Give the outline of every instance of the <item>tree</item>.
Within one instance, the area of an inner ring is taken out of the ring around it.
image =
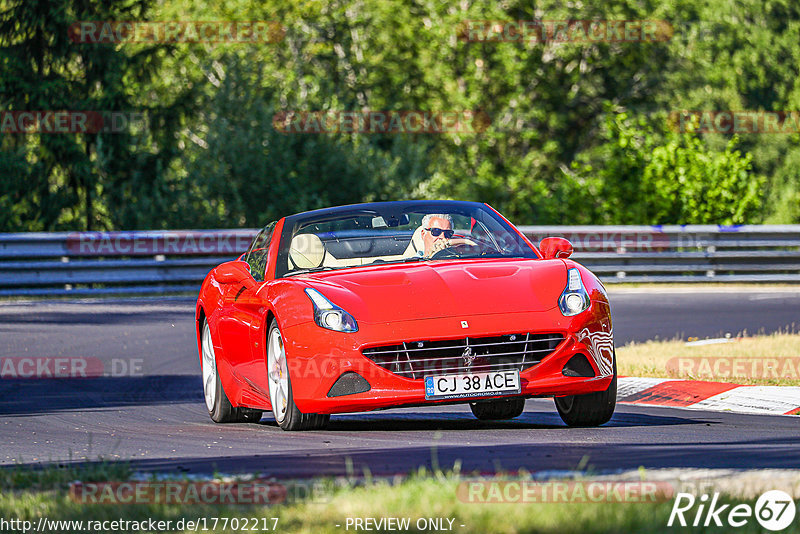
[[[263,79],[268,68],[251,57],[227,56],[219,60],[220,86],[204,103],[197,119],[200,128],[183,151],[181,167],[198,190],[191,200],[195,225],[260,226],[271,220],[300,211],[367,200],[387,200],[401,197],[427,175],[425,146],[402,136],[367,136],[355,134],[307,134],[283,133],[273,126],[274,117],[281,109],[278,91],[265,86]]]
[[[752,172],[752,157],[737,150],[738,137],[733,137],[722,151],[711,149],[693,131],[675,132],[668,129],[663,116],[650,118],[608,113],[601,136],[602,143],[590,151],[581,154],[568,175],[574,198],[581,198],[572,205],[581,222],[613,224],[742,224],[753,218],[759,212],[761,189],[765,180]]]
[[[121,225],[142,226],[142,219],[150,221],[171,201],[164,197],[163,170],[173,153],[176,110],[164,104],[153,106],[143,96],[143,85],[157,70],[164,47],[154,46],[128,50],[121,45],[72,42],[69,25],[77,21],[142,20],[151,2],[120,0],[8,0],[0,13],[0,109],[7,112],[58,110],[137,113],[149,114],[153,130],[49,134],[39,133],[18,133],[3,135],[1,141],[0,174],[9,177],[0,184],[0,206],[13,206],[0,222],[6,230],[39,230],[115,228]],[[134,217],[130,216],[129,204],[136,204]],[[147,199],[152,204],[144,208],[140,199]],[[153,142],[158,142],[158,150],[152,151]]]

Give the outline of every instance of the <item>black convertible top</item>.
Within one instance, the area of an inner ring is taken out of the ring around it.
[[[317,218],[324,219],[329,215],[338,215],[348,213],[357,213],[362,212],[377,213],[389,220],[391,215],[411,211],[417,209],[432,211],[460,212],[467,213],[479,208],[486,209],[488,205],[478,202],[450,200],[409,200],[407,201],[394,201],[353,204],[313,210],[287,216],[285,225],[292,225],[299,222],[306,222]]]

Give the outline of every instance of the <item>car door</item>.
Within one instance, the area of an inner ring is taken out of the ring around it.
[[[254,319],[258,290],[260,286],[254,276],[252,280],[228,284],[222,288],[222,301],[218,324],[219,337],[225,357],[225,361],[236,384],[236,391],[225,391],[234,403],[255,406],[262,404],[258,398],[262,396],[254,386],[253,373],[253,355],[250,330]],[[246,260],[253,250],[258,248],[259,244],[264,242],[265,234],[269,233],[267,244],[272,233],[266,228],[259,232],[242,258]]]
[[[237,291],[232,304],[233,313],[239,320],[238,331],[242,341],[247,340],[247,344],[238,355],[235,370],[236,375],[247,385],[246,389],[252,396],[254,404],[257,400],[259,406],[268,403],[268,384],[265,353],[265,337],[266,327],[263,323],[266,315],[264,282],[268,255],[275,226],[275,223],[270,223],[257,235],[243,259],[248,263],[255,284]]]

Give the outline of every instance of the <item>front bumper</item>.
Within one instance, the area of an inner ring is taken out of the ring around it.
[[[453,403],[453,400],[429,401],[425,399],[424,379],[415,380],[397,375],[375,364],[360,352],[364,348],[416,340],[432,340],[501,335],[524,332],[539,333],[561,333],[565,339],[539,363],[521,372],[521,393],[512,396],[539,397],[583,394],[606,390],[612,378],[613,341],[609,354],[608,341],[613,334],[608,303],[593,302],[589,309],[573,317],[564,317],[557,308],[541,312],[490,314],[417,320],[379,324],[359,323],[359,331],[355,333],[340,333],[322,329],[311,321],[286,328],[283,335],[295,403],[302,412],[327,414],[364,411],[412,405]],[[339,377],[346,372],[356,372],[369,382],[370,391],[328,398],[328,392]],[[586,355],[596,375],[592,378],[565,376],[561,372],[569,359],[578,353]],[[469,402],[477,399],[463,398],[454,402]],[[466,321],[468,328],[462,327],[462,321]],[[601,337],[606,343],[597,343]]]

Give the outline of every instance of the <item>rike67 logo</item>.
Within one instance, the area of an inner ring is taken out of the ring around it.
[[[748,504],[739,504],[735,505],[719,503],[719,493],[714,493],[710,499],[706,493],[697,498],[689,493],[677,493],[667,525],[703,527],[716,526],[721,527],[725,525],[736,528],[744,526],[754,517],[763,528],[772,531],[781,531],[791,525],[796,515],[796,506],[791,496],[785,492],[778,490],[770,490],[760,496],[753,507]]]

